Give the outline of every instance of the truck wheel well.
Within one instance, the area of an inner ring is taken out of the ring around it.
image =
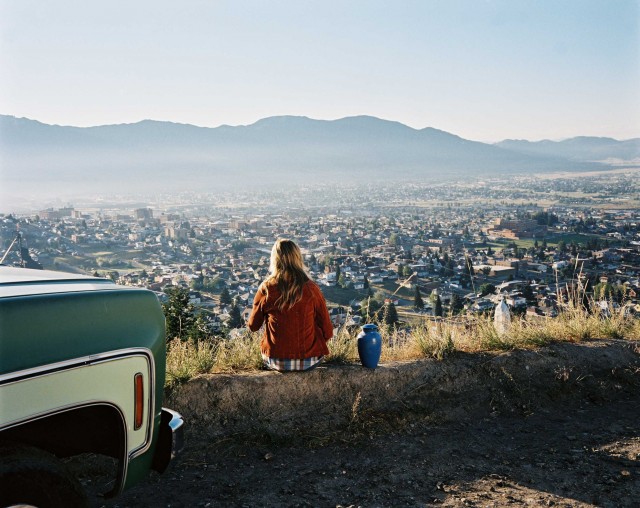
[[[115,407],[107,404],[94,404],[62,411],[24,423],[0,432],[0,441],[11,442],[19,442],[40,448],[60,457],[65,457],[90,452],[110,456],[122,461],[125,453],[125,429],[122,415]]]
[[[18,444],[0,445],[0,505],[5,506],[21,506],[32,505],[44,507],[57,506],[89,507],[90,503],[80,483],[71,474],[60,460],[51,454],[33,447]]]

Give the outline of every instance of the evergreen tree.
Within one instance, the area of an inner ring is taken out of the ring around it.
[[[242,327],[242,318],[239,306],[235,301],[229,313],[230,319],[229,317],[228,324],[229,328],[233,329]]]
[[[178,338],[185,340],[195,322],[194,309],[193,305],[189,302],[189,290],[178,287],[174,287],[164,290],[168,297],[168,301],[162,305],[163,311],[165,315],[166,329],[166,336],[167,340]]]
[[[445,270],[446,275],[450,277],[452,276],[454,272],[454,268],[453,261],[451,258],[448,258],[446,262],[446,272]]]
[[[422,310],[424,307],[424,301],[423,301],[419,287],[416,285],[415,289],[414,302],[414,307],[419,310]]]
[[[443,315],[443,310],[442,303],[441,299],[439,295],[435,295],[434,306],[434,315],[438,317],[442,317]]]
[[[224,306],[228,305],[232,303],[232,299],[229,292],[228,287],[227,289],[226,284],[220,295],[220,300],[219,298],[220,306]]]
[[[204,317],[202,314],[198,314],[195,319],[189,331],[189,338],[195,342],[207,339],[210,335],[206,319]]]
[[[468,275],[470,279],[474,276],[475,272],[473,266],[472,260],[467,256],[465,254],[464,268],[464,272]]]
[[[535,298],[533,290],[530,283],[527,283],[523,289],[523,295],[527,301],[533,301]]]
[[[396,308],[393,302],[389,302],[385,304],[383,314],[383,320],[384,324],[391,326],[396,324],[398,321],[398,316]]]
[[[451,298],[450,303],[450,307],[452,314],[456,314],[462,310],[463,308],[463,303],[459,296],[458,295],[454,293]]]

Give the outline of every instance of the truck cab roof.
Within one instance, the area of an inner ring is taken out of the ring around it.
[[[111,280],[83,275],[45,270],[38,270],[7,266],[0,266],[0,298],[23,296],[38,294],[61,293],[72,292],[120,290],[128,288],[115,285]]]

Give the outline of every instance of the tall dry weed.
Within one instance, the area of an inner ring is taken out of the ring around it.
[[[634,340],[640,340],[640,318],[636,317],[632,322],[630,326],[629,325],[629,330],[627,338]]]
[[[213,343],[209,341],[182,341],[179,339],[174,339],[167,344],[166,370],[166,385],[171,386],[184,382],[200,374],[207,373],[211,371],[215,363],[215,347]]]
[[[247,330],[237,337],[218,341],[215,349],[214,372],[229,372],[259,370],[262,366],[263,362],[260,349],[260,333]]]
[[[555,339],[551,329],[549,329],[549,324],[553,318],[534,318],[532,319],[517,319],[513,321],[511,326],[508,331],[506,340],[510,343],[513,348],[523,348],[540,347],[546,345]]]
[[[454,337],[461,334],[449,323],[440,321],[438,322],[421,324],[413,330],[411,335],[412,341],[410,350],[418,357],[434,358],[439,360],[443,359],[457,349]]]
[[[357,348],[357,344],[354,333],[346,326],[342,326],[335,331],[334,336],[327,344],[330,352],[324,361],[337,364],[348,364],[353,362],[358,358]]]

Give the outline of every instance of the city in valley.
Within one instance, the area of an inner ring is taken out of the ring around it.
[[[566,297],[580,291],[602,306],[626,306],[630,312],[640,311],[640,184],[632,171],[594,173],[500,178],[453,183],[395,182],[391,176],[387,185],[333,185],[253,192],[158,194],[151,196],[105,196],[93,199],[86,198],[37,210],[0,214],[2,254],[12,247],[4,263],[112,277],[120,284],[142,286],[155,290],[162,300],[170,287],[184,287],[211,335],[227,335],[244,325],[258,287],[268,272],[270,250],[276,237],[293,238],[302,248],[310,274],[323,290],[336,326],[380,318],[384,305],[396,306],[399,323],[411,324],[435,317],[490,312],[503,297],[513,312],[532,319],[555,316]]]

